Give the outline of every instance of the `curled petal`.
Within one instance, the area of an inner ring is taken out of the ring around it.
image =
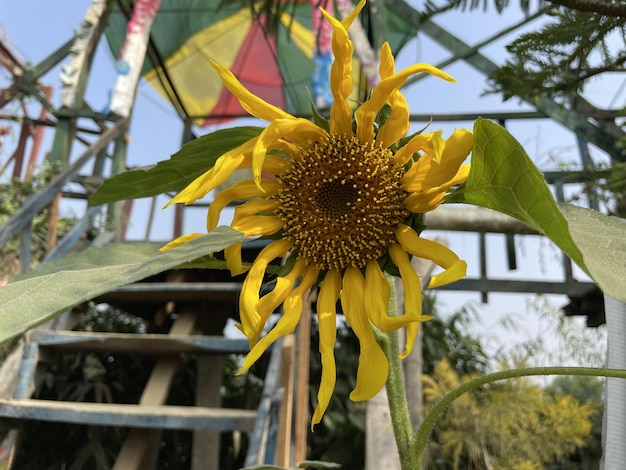
[[[245,234],[246,237],[251,237],[263,235],[271,235],[283,228],[284,224],[283,220],[279,216],[263,215],[258,216],[250,216],[237,223],[231,223],[232,228]]]
[[[473,135],[469,130],[463,129],[461,130],[455,130],[451,137],[445,141],[441,154],[438,158],[436,152],[432,153],[428,152],[420,157],[411,167],[403,177],[402,182],[406,190],[411,192],[424,190],[445,184],[454,178],[464,160],[466,159],[473,146]]]
[[[421,192],[417,192],[409,195],[403,202],[404,206],[412,212],[419,213],[425,213],[434,210],[443,200],[450,187],[464,183],[468,176],[470,168],[470,163],[462,166],[461,167],[455,176],[448,182],[440,186]]]
[[[350,393],[350,399],[354,401],[368,400],[378,393],[387,380],[389,366],[386,356],[376,340],[365,311],[364,298],[365,280],[358,268],[348,267],[344,272],[341,300],[345,317],[359,340],[360,346],[359,362],[355,389]]]
[[[233,218],[233,222],[238,222],[248,217],[262,213],[273,213],[279,206],[279,201],[272,199],[256,199],[247,202],[236,207]]]
[[[261,317],[263,326],[268,317],[272,314],[291,292],[296,281],[306,269],[306,263],[303,259],[298,258],[292,269],[287,275],[278,277],[275,285],[272,291],[262,297],[257,305],[257,310]],[[260,335],[262,330],[258,330],[254,338],[255,343]]]
[[[392,331],[402,327],[411,322],[416,321],[415,316],[411,317],[407,315],[392,317],[388,316],[391,289],[388,282],[385,278],[379,265],[376,260],[371,260],[366,264],[365,279],[365,301],[366,311],[371,322],[377,327],[385,331]]]
[[[317,279],[318,269],[311,268],[306,271],[301,283],[287,297],[284,302],[284,313],[271,331],[254,345],[244,360],[242,367],[238,374],[245,372],[267,349],[273,343],[279,338],[294,331],[301,317],[303,301],[302,297],[313,285]]]
[[[457,281],[461,279],[466,276],[467,270],[467,263],[463,260],[459,259],[445,270],[445,271],[432,277],[428,287],[430,288],[434,288],[449,284]]]
[[[227,205],[236,200],[248,199],[265,196],[270,196],[276,194],[283,185],[277,180],[264,179],[260,181],[260,189],[254,180],[244,180],[236,183],[232,186],[222,191],[218,194],[210,205],[207,216],[207,231],[211,231],[217,226],[221,212]]]
[[[249,271],[243,283],[239,301],[239,310],[241,321],[240,330],[247,336],[251,343],[251,347],[254,345],[252,341],[257,331],[263,328],[261,324],[261,318],[258,312],[257,307],[261,285],[268,265],[275,258],[284,256],[292,246],[292,242],[284,239],[280,239],[269,244],[260,252]]]
[[[243,108],[252,115],[260,119],[270,122],[276,119],[293,118],[293,116],[279,108],[268,103],[245,88],[230,70],[212,61],[211,65],[215,68],[227,89],[236,97]]]
[[[379,130],[375,138],[383,148],[388,148],[405,135],[410,127],[409,117],[410,113],[408,105],[402,93],[396,91],[390,95],[388,102],[391,108],[391,114]],[[379,72],[381,79],[385,79],[395,74],[395,63],[389,43],[386,42],[381,46]]]
[[[159,249],[159,251],[163,252],[182,245],[193,239],[203,236],[205,234],[199,233],[192,233],[177,238],[168,243],[164,246]]]
[[[399,269],[402,281],[404,293],[404,302],[405,316],[413,320],[413,322],[407,325],[407,337],[405,349],[401,356],[403,358],[409,355],[413,348],[415,338],[411,339],[411,334],[417,334],[417,330],[413,326],[409,327],[412,323],[416,323],[428,320],[430,317],[421,315],[422,307],[422,301],[421,284],[418,275],[410,263],[407,253],[398,244],[394,244],[389,247],[389,252],[393,262]]]
[[[416,64],[406,68],[399,72],[384,79],[375,87],[369,100],[362,104],[355,112],[355,117],[357,125],[357,136],[361,142],[371,142],[374,138],[374,121],[377,114],[391,95],[402,87],[408,78],[412,75],[422,72],[427,72],[440,78],[454,82],[453,78],[444,72],[428,64]]]
[[[395,60],[392,53],[391,48],[388,42],[384,42],[381,48],[380,54],[379,73],[381,79],[387,78],[395,74]]]
[[[393,158],[395,163],[399,165],[405,165],[414,154],[419,151],[432,152],[435,156],[435,158],[440,158],[440,155],[443,150],[445,143],[441,136],[443,131],[440,130],[433,133],[419,134],[413,137],[410,141],[397,151]],[[414,163],[407,173],[409,174],[415,164]]]
[[[330,77],[330,85],[333,98],[330,113],[330,129],[332,134],[347,135],[352,135],[352,111],[348,99],[353,90],[352,71],[352,62],[354,46],[348,35],[348,29],[365,4],[365,0],[361,0],[352,13],[340,22],[324,10],[320,9],[333,28],[332,47],[334,58],[331,68]]]
[[[429,287],[435,287],[453,282],[460,279],[466,275],[466,263],[460,259],[452,250],[436,242],[422,238],[412,229],[406,225],[400,224],[395,232],[397,240],[407,252],[418,257],[431,260],[439,266],[444,268],[444,272],[432,278]]]
[[[312,419],[311,427],[320,422],[329,404],[336,382],[336,367],[334,354],[334,350],[336,339],[336,303],[340,295],[341,281],[341,276],[339,272],[335,270],[330,270],[326,274],[322,283],[317,303],[317,310],[319,334],[319,348],[321,356],[322,372],[321,380],[317,397],[318,403],[315,409]]]
[[[236,170],[243,167],[246,157],[250,158],[256,138],[253,138],[236,148],[224,154],[218,158],[212,168],[198,177],[175,196],[164,207],[177,203],[183,203],[187,205],[206,196],[209,192],[225,182],[233,173]]]
[[[376,136],[376,140],[383,148],[387,148],[395,143],[406,134],[410,127],[410,120],[409,122],[410,113],[408,104],[404,96],[398,90],[390,96],[389,101],[391,108],[391,114],[379,130]]]
[[[230,276],[235,276],[246,272],[249,268],[243,266],[241,254],[242,242],[238,242],[224,249],[224,255],[226,262],[227,267],[232,275]]]
[[[292,118],[290,119],[278,119],[269,124],[261,133],[256,140],[254,146],[252,156],[252,171],[254,180],[259,184],[261,179],[261,172],[267,152],[282,146],[285,138],[302,147],[308,145],[311,141],[315,141],[323,138],[327,136],[326,131],[307,119],[299,118]]]

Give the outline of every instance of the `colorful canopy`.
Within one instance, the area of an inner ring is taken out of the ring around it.
[[[201,125],[247,114],[222,84],[208,61],[213,60],[229,68],[251,92],[293,114],[310,114],[309,93],[313,88],[319,90],[319,82],[313,87],[312,82],[315,70],[319,80],[320,71],[324,74],[323,61],[320,52],[320,30],[312,31],[312,24],[320,24],[311,18],[318,8],[307,1],[293,2],[284,6],[283,11],[277,13],[278,27],[273,35],[266,34],[267,14],[254,11],[248,4],[218,0],[163,0],[151,30],[152,43],[141,73],[158,92],[171,102],[182,115],[193,118]],[[387,13],[387,38],[395,54],[415,33],[407,24],[391,13]],[[114,55],[118,56],[125,39],[127,24],[126,15],[117,10],[112,13],[107,33],[109,45]],[[359,89],[360,77],[355,73],[355,89]],[[319,0],[311,0],[315,5],[319,5]],[[355,72],[360,69],[356,63]]]

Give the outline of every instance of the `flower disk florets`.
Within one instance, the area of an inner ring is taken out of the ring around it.
[[[293,241],[295,250],[312,265],[320,269],[330,269],[343,270],[349,266],[363,268],[369,260],[377,259],[386,253],[390,244],[395,241],[394,229],[410,215],[401,205],[406,195],[400,181],[405,169],[393,164],[391,151],[381,147],[375,142],[361,143],[356,136],[330,135],[325,139],[314,143],[302,151],[285,173],[279,175],[279,179],[285,186],[277,196],[279,203],[278,215],[284,221],[283,236]]]

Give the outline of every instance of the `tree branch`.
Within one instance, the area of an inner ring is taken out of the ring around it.
[[[547,0],[551,3],[563,6],[575,10],[587,12],[592,12],[614,17],[626,17],[626,3],[621,2],[615,3],[608,0]]]

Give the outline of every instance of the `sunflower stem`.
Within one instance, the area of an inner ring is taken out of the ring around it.
[[[415,455],[411,450],[411,446],[413,434],[405,391],[403,371],[399,356],[399,345],[397,332],[393,331],[384,334],[385,340],[380,342],[389,363],[389,373],[386,385],[387,394],[392,424],[402,470],[413,470],[420,467],[415,466]],[[385,275],[390,285],[391,293],[388,309],[389,316],[396,316],[395,289],[393,280],[389,275]]]
[[[415,435],[411,445],[412,460],[416,463],[415,469],[421,468],[421,457],[426,448],[427,442],[438,418],[450,405],[453,401],[465,393],[479,388],[484,385],[501,380],[527,376],[558,375],[599,376],[618,378],[626,378],[626,370],[621,370],[601,368],[569,367],[537,367],[530,368],[515,369],[497,372],[478,377],[462,384],[442,397],[425,415],[422,423]]]

